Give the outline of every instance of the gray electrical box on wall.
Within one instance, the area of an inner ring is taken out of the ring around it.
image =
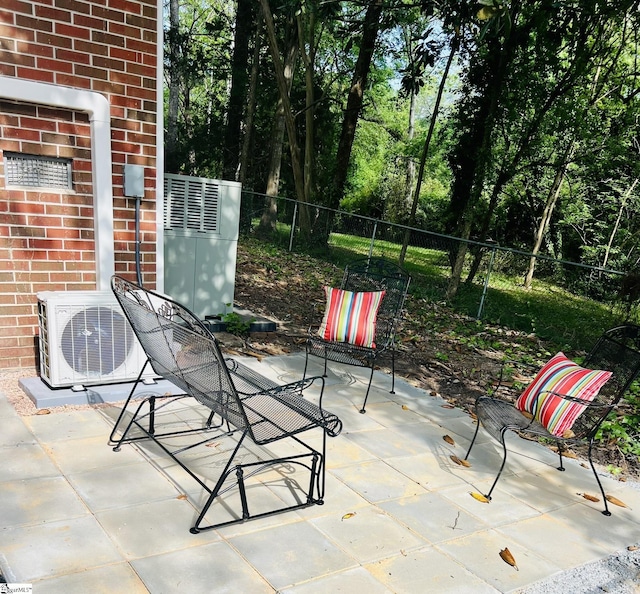
[[[241,183],[170,174],[164,174],[164,231],[165,293],[188,307],[203,320],[205,316],[228,313],[234,300],[235,278],[241,195]]]
[[[124,164],[124,196],[131,197],[144,198],[144,167],[140,165]]]

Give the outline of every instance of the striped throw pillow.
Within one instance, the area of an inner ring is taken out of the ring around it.
[[[565,432],[570,429],[585,407],[581,404],[569,401],[547,392],[553,392],[582,399],[588,402],[592,401],[612,374],[608,371],[593,370],[582,368],[566,357],[563,353],[559,352],[539,371],[535,378],[518,399],[515,407],[531,414],[554,436],[562,437]]]
[[[372,292],[354,292],[325,286],[324,288],[327,302],[323,319],[318,334],[324,339],[329,341],[346,342],[354,345],[375,348],[376,317],[386,291]]]

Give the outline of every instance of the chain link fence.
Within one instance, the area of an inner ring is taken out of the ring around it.
[[[637,320],[636,302],[625,288],[628,278],[623,273],[552,258],[494,244],[467,240],[391,223],[316,205],[304,204],[282,197],[274,198],[244,191],[242,202],[241,231],[295,252],[325,250],[325,257],[342,264],[357,256],[382,256],[398,263],[404,251],[403,265],[413,276],[411,296],[426,302],[442,302],[471,317],[523,331],[534,333],[542,338],[556,338],[564,336],[573,343],[592,343],[602,330],[624,320]],[[449,297],[453,266],[463,251],[464,258],[460,283],[453,297]],[[317,237],[305,237],[300,222],[306,218],[308,226]],[[533,263],[532,282],[525,283]],[[575,336],[577,327],[584,336]]]

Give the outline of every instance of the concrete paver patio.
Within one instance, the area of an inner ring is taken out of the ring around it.
[[[485,434],[474,450],[470,469],[453,464],[450,455],[463,456],[474,428],[472,419],[460,410],[447,408],[443,400],[397,379],[395,395],[389,394],[390,378],[381,372],[375,374],[366,416],[358,412],[365,389],[365,370],[333,366],[327,379],[323,405],[344,420],[343,434],[328,441],[326,504],[193,535],[189,533],[201,495],[197,484],[150,447],[128,445],[116,454],[106,443],[119,406],[90,408],[21,418],[0,393],[2,475],[0,479],[0,569],[8,582],[32,584],[35,593],[168,592],[207,593],[230,592],[299,594],[346,591],[351,593],[512,592],[638,543],[640,533],[640,492],[623,483],[604,477],[605,490],[626,503],[628,508],[614,507],[611,518],[601,515],[601,504],[584,500],[578,493],[597,493],[593,474],[576,460],[567,460],[567,472],[555,471],[556,456],[538,444],[513,437],[508,465],[489,505],[475,500],[469,492],[487,490],[500,463],[500,447]],[[242,360],[267,376],[287,382],[301,377],[304,354]],[[519,564],[517,569],[505,563],[498,554],[506,546]],[[263,487],[261,497],[278,497],[277,489]],[[446,433],[455,440],[454,446],[442,439]]]

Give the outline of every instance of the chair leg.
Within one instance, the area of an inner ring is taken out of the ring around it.
[[[308,347],[306,347],[305,350],[305,364],[303,374],[303,380],[306,379],[306,374],[308,365],[309,355]]]
[[[371,367],[371,371],[368,385],[367,389],[361,410],[359,411],[362,415],[366,413],[366,404],[370,390],[374,371],[374,362],[372,361]]]
[[[561,443],[556,441],[557,445],[559,458],[559,464],[560,464],[557,470],[564,472],[565,470],[563,463],[562,449],[563,447]]]
[[[505,434],[506,430],[503,430],[501,434],[501,442],[503,449],[503,460],[497,475],[489,491],[485,496],[487,499],[491,500],[491,495],[500,477],[506,463],[507,455],[507,449],[505,441]]]
[[[472,439],[466,454],[463,460],[467,460],[469,456],[474,444],[478,434],[480,427],[480,422],[478,419],[476,422],[476,428]]]
[[[395,350],[392,346],[391,352],[392,356],[392,385],[390,393],[395,395]]]
[[[609,511],[607,498],[603,487],[592,459],[593,437],[589,441],[588,455],[588,459],[593,472],[602,495],[605,508],[601,513],[606,516],[611,516],[611,512]]]

